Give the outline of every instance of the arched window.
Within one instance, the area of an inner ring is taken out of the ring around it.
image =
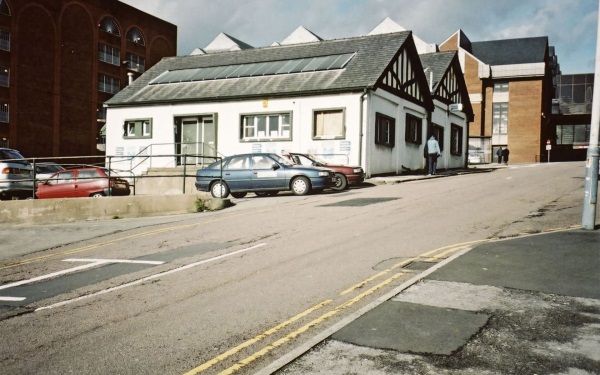
[[[135,27],[133,27],[128,30],[126,37],[126,39],[140,45],[145,46],[145,40],[141,30]]]
[[[9,16],[11,15],[9,6],[6,0],[0,0],[0,14],[3,14]]]
[[[116,20],[111,17],[106,17],[100,22],[99,26],[102,31],[118,36],[121,36],[121,32]]]

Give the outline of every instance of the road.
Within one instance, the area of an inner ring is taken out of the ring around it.
[[[254,373],[427,268],[465,248],[492,239],[536,233],[580,225],[585,167],[580,163],[523,164],[493,172],[356,188],[343,192],[298,197],[289,195],[265,198],[249,197],[235,200],[235,206],[222,211],[174,217],[53,226],[2,228],[2,238],[12,234],[13,240],[2,241],[0,256],[0,299],[5,298],[0,309],[0,374],[177,374]],[[14,252],[14,237],[49,235],[47,248],[31,240]],[[418,267],[404,268],[410,262]]]

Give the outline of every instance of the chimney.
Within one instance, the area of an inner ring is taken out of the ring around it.
[[[127,73],[128,77],[128,84],[131,85],[133,83],[134,79],[134,74],[133,72],[129,72]]]

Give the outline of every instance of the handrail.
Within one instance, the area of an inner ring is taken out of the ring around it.
[[[213,147],[202,142],[178,142],[172,143],[154,143],[147,145],[143,148],[136,154],[128,157],[130,161],[130,170],[132,171],[141,165],[149,159],[150,159],[150,167],[152,167],[152,158],[160,156],[158,155],[154,155],[152,151],[154,146],[167,146],[171,145],[175,146],[180,145],[190,145],[201,146],[202,152],[199,157],[207,157],[205,150],[207,149],[211,151],[218,156],[224,157],[225,155],[219,152]],[[139,158],[142,158],[137,164],[133,165],[134,159]],[[150,149],[150,153],[146,152]]]

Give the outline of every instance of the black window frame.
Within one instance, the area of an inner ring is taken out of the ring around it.
[[[391,148],[395,147],[395,118],[376,112],[375,125],[375,144],[380,145]]]
[[[405,135],[405,141],[412,144],[421,145],[423,140],[422,141],[423,136],[422,123],[422,119],[407,112],[406,116]]]
[[[444,132],[444,127],[441,126],[434,123],[432,123],[431,134],[435,136],[440,148],[440,152],[444,150],[444,141],[445,137]]]
[[[463,135],[464,130],[462,126],[453,123],[451,124],[450,147],[450,153],[453,155],[461,155],[463,151]]]

